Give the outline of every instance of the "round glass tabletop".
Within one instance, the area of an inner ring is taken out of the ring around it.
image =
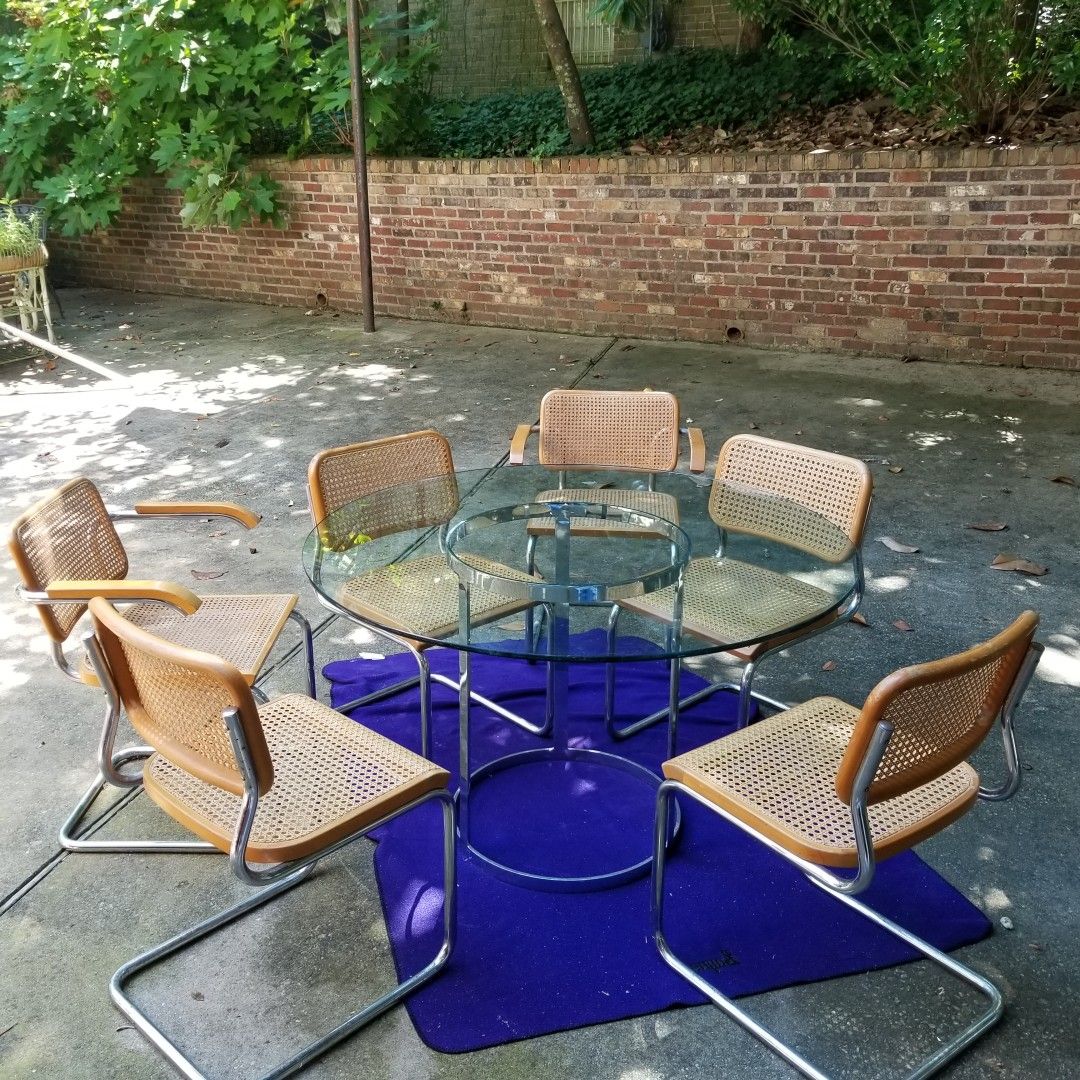
[[[540,466],[510,466],[460,472],[378,489],[341,506],[309,533],[303,548],[303,567],[325,606],[374,629],[428,644],[501,656],[583,662],[697,655],[743,647],[803,628],[844,605],[852,596],[859,574],[857,550],[839,525],[776,493],[744,485],[713,489],[685,473],[660,474],[652,492],[641,479],[604,472],[571,472],[561,490],[557,474]],[[557,603],[569,633],[545,633],[539,613]],[[612,604],[620,605],[614,632],[608,632]],[[467,596],[468,621],[461,619],[463,594]]]

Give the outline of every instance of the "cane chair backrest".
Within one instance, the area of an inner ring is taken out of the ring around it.
[[[738,435],[729,439],[720,450],[709,502],[710,515],[721,528],[777,540],[824,559],[837,563],[851,556],[852,549],[860,547],[872,491],[872,478],[866,463],[845,456],[752,435]]]
[[[1038,614],[1028,610],[994,638],[958,654],[939,660],[902,669],[880,681],[865,701],[837,775],[836,790],[841,799],[850,803],[856,774],[879,722],[891,724],[893,733],[867,794],[871,803],[909,791],[939,777],[969,757],[986,736],[1005,703],[1020,670],[1038,624]]]
[[[273,783],[273,766],[251,689],[238,670],[219,657],[180,646],[155,636],[126,620],[105,598],[95,597],[89,605],[96,636],[106,659],[111,677],[132,725],[144,739],[168,761],[204,781],[239,795],[245,792],[244,778],[222,712],[235,708],[240,718],[241,733],[253,762],[259,793],[265,793]]]
[[[459,504],[451,449],[445,437],[433,430],[421,431],[322,451],[312,460],[308,472],[309,500],[315,525],[326,524],[323,542],[332,547],[347,545],[358,537],[375,538],[407,530],[442,524],[451,518]],[[354,511],[341,512],[343,507],[357,503]]]
[[[98,490],[90,480],[79,477],[68,482],[22,514],[14,523],[9,541],[9,548],[24,585],[31,591],[43,591],[57,580],[119,580],[125,578],[128,570],[127,555]],[[63,604],[55,607],[38,606],[37,610],[50,637],[57,643],[65,642],[86,610],[85,604]]]
[[[650,473],[667,472],[676,468],[679,450],[679,407],[677,399],[671,393],[651,391],[587,391],[558,389],[545,394],[540,407],[538,459],[541,465],[556,469],[600,469]]]

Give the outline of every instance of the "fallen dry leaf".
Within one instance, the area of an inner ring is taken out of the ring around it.
[[[861,612],[856,612],[851,617],[851,621],[857,624],[868,628],[870,625],[866,617]]]
[[[192,569],[191,573],[193,577],[198,580],[210,580],[217,579],[225,575],[226,571],[204,571]]]
[[[1042,576],[1048,573],[1048,568],[1012,553],[999,553],[992,561],[990,568],[1001,571],[1013,571],[1032,576]]]
[[[899,474],[903,472],[903,466],[894,465],[888,467],[888,472],[894,474]]]
[[[757,430],[759,429],[758,425],[754,422],[750,422],[748,426],[750,430]]]
[[[1051,482],[1061,484],[1068,486],[1076,487],[1077,483],[1073,476],[1063,474],[1051,477]]]
[[[986,532],[999,532],[1008,529],[1008,525],[1006,523],[994,521],[979,522],[966,524],[965,528],[972,530]]]
[[[832,671],[837,667],[836,662],[832,660],[829,660],[822,664],[822,670],[827,671]]]
[[[904,632],[909,632],[913,631],[912,626],[902,619],[897,619],[892,622],[892,625],[897,629]]]
[[[920,549],[916,546],[909,545],[898,541],[893,538],[886,536],[875,538],[890,550],[899,553],[908,554],[917,553]]]

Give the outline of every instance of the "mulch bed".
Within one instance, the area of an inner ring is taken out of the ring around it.
[[[801,152],[867,149],[918,149],[942,146],[1003,146],[1080,143],[1080,102],[1060,102],[1025,122],[1019,122],[1007,138],[988,138],[968,129],[948,129],[937,116],[914,116],[897,108],[887,97],[879,97],[836,106],[823,111],[810,108],[787,114],[770,127],[760,130],[729,131],[704,125],[654,139],[640,139],[626,148],[629,154],[693,155],[722,153],[732,151],[776,151]]]

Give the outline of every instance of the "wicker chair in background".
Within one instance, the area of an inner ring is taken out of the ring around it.
[[[315,525],[323,528],[322,544],[347,549],[358,534],[370,539],[446,524],[457,510],[459,500],[451,448],[443,435],[430,429],[326,450],[312,459],[308,471],[309,504]],[[421,751],[426,758],[430,752],[431,681],[437,681],[457,691],[460,684],[446,676],[431,672],[424,651],[430,646],[416,636],[440,638],[458,631],[459,582],[442,553],[407,558],[348,580],[334,604],[320,592],[319,599],[326,607],[406,649],[417,663],[418,674],[340,706],[343,713],[420,685]],[[529,608],[529,603],[477,589],[471,595],[472,624],[479,626]],[[535,734],[547,731],[474,692],[471,699]],[[497,576],[525,578],[529,575],[495,563],[488,564]]]
[[[96,486],[87,478],[72,479],[22,514],[13,524],[8,545],[22,581],[18,594],[37,607],[60,671],[76,681],[95,686],[100,682],[86,655],[72,661],[63,649],[95,595],[135,605],[126,612],[132,622],[184,646],[215,650],[235,665],[252,686],[288,619],[299,624],[306,652],[308,687],[314,697],[315,679],[311,629],[296,607],[298,596],[286,594],[198,596],[183,586],[172,582],[128,579],[128,557],[114,522],[152,517],[226,518],[252,529],[260,516],[235,504],[215,502],[143,502],[130,511],[108,511]],[[152,751],[138,746],[116,751],[115,744],[120,716],[113,694],[107,694],[108,704],[97,756],[99,775],[61,827],[59,841],[66,850],[108,852],[183,852],[211,850],[208,845],[184,841],[146,840],[96,840],[76,835],[77,825],[105,786],[138,789],[142,775],[125,772],[124,765],[146,757]]]
[[[989,998],[989,1009],[910,1072],[909,1077],[926,1077],[939,1069],[997,1021],[1003,1012],[1002,995],[993,983],[854,898],[871,884],[877,861],[910,848],[943,829],[972,808],[977,798],[1001,801],[1016,792],[1020,777],[1013,726],[1014,713],[1043,649],[1033,638],[1039,617],[1029,610],[993,639],[951,657],[899,670],[878,684],[860,709],[832,697],[818,697],[666,762],[657,802],[652,889],[654,939],[665,961],[718,1006],[805,1075],[821,1080],[826,1075],[761,1025],[672,952],[663,929],[665,838],[671,801],[676,794],[692,797],[797,866],[814,883]],[[966,762],[1000,718],[1007,777],[997,788],[981,787],[978,773]],[[826,867],[855,868],[855,875],[838,875]]]
[[[203,1074],[125,993],[125,983],[140,972],[246,914],[306,879],[321,859],[386,822],[433,800],[441,804],[443,829],[444,931],[442,943],[433,961],[268,1073],[277,1078],[293,1073],[372,1020],[436,974],[451,954],[455,923],[455,815],[447,771],[307,696],[290,694],[257,705],[246,676],[220,657],[171,644],[128,621],[101,596],[89,602],[95,633],[86,642],[100,679],[116,690],[133,725],[155,750],[142,766],[147,795],[170,816],[217,849],[228,853],[235,875],[260,891],[127,963],[114,976],[109,987],[115,1004],[172,1064],[189,1077]]]
[[[558,471],[558,488],[539,492],[535,501],[566,499],[619,506],[678,523],[678,502],[673,496],[655,491],[656,474],[675,470],[679,460],[680,433],[686,434],[690,448],[689,471],[699,473],[705,470],[705,444],[700,428],[680,428],[679,402],[671,393],[650,391],[591,391],[558,389],[547,392],[541,402],[538,425],[519,424],[512,438],[508,464],[522,465],[529,435],[538,432],[538,461],[546,468]],[[645,474],[645,488],[588,487],[582,488],[566,487],[567,471],[602,471]],[[640,528],[617,520],[606,526],[590,526],[590,535],[643,534]],[[545,519],[529,524],[530,550],[528,568],[532,570],[532,552],[539,537],[553,534],[554,525]]]
[[[700,428],[681,428],[679,402],[672,393],[651,391],[598,391],[557,389],[547,392],[541,400],[539,424],[518,424],[510,444],[509,465],[522,465],[530,434],[538,433],[538,464],[558,472],[558,488],[541,491],[534,497],[537,502],[565,499],[623,507],[676,523],[680,522],[678,502],[672,495],[655,491],[656,474],[676,470],[680,454],[680,435],[686,435],[690,451],[689,470],[694,473],[704,472],[706,449]],[[606,471],[645,474],[644,487],[567,487],[567,471]],[[575,529],[575,535],[654,538],[656,534],[624,522],[613,520],[607,524]],[[536,519],[527,526],[526,569],[533,574],[538,540],[554,535],[554,525],[550,518]],[[533,634],[531,611],[526,617],[528,638]]]
[[[751,681],[765,657],[847,620],[857,611],[863,592],[861,545],[872,493],[872,477],[866,464],[856,459],[753,435],[736,435],[721,447],[709,499],[709,513],[721,532],[717,556],[690,559],[685,576],[682,618],[683,630],[717,644],[757,637],[760,643],[731,653],[745,663],[740,684],[713,683],[680,702],[681,709],[723,689],[739,690],[738,726],[747,724],[752,699],[782,709],[783,703],[753,692]],[[820,618],[813,618],[830,604],[830,595],[816,586],[753,564],[723,557],[728,531],[773,539],[829,562],[856,561],[856,586],[848,599]],[[608,634],[614,637],[621,609],[671,622],[675,590],[670,589],[621,602],[612,612]],[[615,681],[609,664],[605,713],[609,730],[616,739],[626,737],[670,716],[666,708],[618,729],[614,722]],[[800,610],[813,622],[794,632],[777,632],[798,623]]]

